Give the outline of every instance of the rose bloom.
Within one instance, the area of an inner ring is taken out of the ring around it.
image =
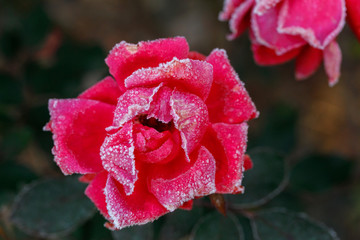
[[[248,120],[259,115],[243,84],[230,64],[225,51],[215,48],[208,57],[195,52],[190,52],[186,40],[182,37],[178,37],[132,44],[121,42],[112,49],[105,61],[108,66],[111,75],[91,87],[74,99],[53,99],[49,100],[50,121],[44,128],[53,132],[55,161],[64,174],[83,174],[80,180],[90,183],[85,192],[109,222],[107,226],[113,229],[118,229],[136,224],[144,224],[180,207],[191,209],[193,199],[215,193],[240,194],[244,189],[241,183],[244,170],[252,166],[251,160],[244,153],[246,149]]]
[[[291,59],[296,58],[295,69],[295,75],[297,79],[305,79],[314,73],[323,60],[324,62],[325,71],[328,76],[329,85],[332,86],[337,82],[340,75],[341,55],[341,51],[337,42],[336,38],[344,26],[346,13],[345,0],[333,0],[329,1],[319,0],[313,0],[309,1],[301,0],[225,0],[223,9],[218,18],[223,21],[229,20],[230,29],[232,33],[227,38],[232,39],[238,37],[249,25],[253,55],[256,63],[260,65],[273,65],[283,63]],[[356,1],[348,0],[348,2],[358,2]]]

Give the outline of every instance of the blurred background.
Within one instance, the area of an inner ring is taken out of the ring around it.
[[[338,37],[343,56],[340,81],[332,89],[328,85],[326,76],[322,67],[309,79],[297,82],[294,77],[294,62],[272,67],[261,67],[254,64],[247,33],[231,43],[224,38],[229,32],[228,23],[220,22],[216,19],[224,3],[220,0],[66,0],[27,1],[15,0],[0,0],[0,240],[7,228],[14,228],[9,220],[9,211],[13,198],[25,184],[37,179],[62,175],[53,161],[51,150],[53,144],[50,132],[43,132],[42,128],[49,119],[47,104],[48,98],[73,98],[108,74],[104,59],[115,44],[123,40],[133,43],[165,37],[186,36],[191,49],[207,55],[215,48],[225,48],[232,63],[260,112],[260,117],[250,122],[248,149],[260,146],[267,146],[285,153],[292,168],[290,183],[282,198],[283,203],[297,210],[304,211],[314,218],[323,222],[334,229],[342,239],[360,239],[360,166],[360,44],[347,26]],[[84,228],[97,225],[102,228],[101,216],[86,223]],[[20,239],[34,239],[23,234]],[[76,232],[73,239],[91,239],[77,237]]]

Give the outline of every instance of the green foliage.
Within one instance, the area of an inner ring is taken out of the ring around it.
[[[153,240],[153,226],[150,222],[149,224],[139,226],[135,226],[130,228],[126,228],[121,230],[115,231],[112,234],[114,240],[121,240],[125,239],[130,240]]]
[[[67,178],[44,180],[37,182],[25,187],[18,195],[13,206],[11,219],[16,226],[25,232],[34,236],[43,237],[52,237],[63,236],[76,229],[82,223],[94,215],[94,207],[90,200],[84,195],[85,185],[79,182],[76,177],[67,177]]]

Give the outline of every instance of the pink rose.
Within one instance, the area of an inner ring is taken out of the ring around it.
[[[329,79],[329,85],[333,86],[338,80],[340,73],[341,55],[341,51],[336,41],[336,37],[344,26],[346,13],[345,0],[334,0],[330,1],[316,0],[307,1],[303,0],[225,0],[223,11],[219,14],[219,19],[224,21],[229,20],[230,29],[232,33],[227,38],[232,39],[237,37],[249,26],[254,58],[257,64],[262,65],[273,65],[283,63],[296,57],[295,75],[297,79],[303,79],[312,75],[323,61],[325,69]]]
[[[114,47],[105,60],[113,77],[107,77],[81,94],[75,99],[53,99],[49,101],[50,121],[44,128],[53,132],[55,161],[65,175],[76,173],[83,174],[81,181],[90,182],[85,192],[109,222],[108,227],[118,229],[136,224],[144,224],[180,207],[191,208],[192,199],[214,193],[239,193],[243,191],[241,184],[243,173],[252,163],[244,154],[246,148],[248,120],[257,117],[258,113],[243,84],[231,66],[224,50],[216,49],[207,57],[195,52],[190,52],[186,40],[180,37],[130,44],[122,41]]]

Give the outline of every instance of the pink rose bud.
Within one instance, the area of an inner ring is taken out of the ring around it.
[[[262,65],[271,65],[280,64],[296,58],[296,64],[295,75],[297,79],[303,79],[308,77],[315,72],[323,60],[326,72],[328,76],[330,86],[334,85],[338,80],[340,74],[341,54],[340,48],[336,42],[336,37],[344,26],[346,13],[345,0],[334,0],[330,1],[316,0],[309,1],[299,0],[225,0],[223,9],[218,18],[223,21],[229,21],[231,33],[228,38],[233,39],[239,36],[250,25],[250,36],[254,58],[257,64]],[[354,24],[354,28],[359,29],[359,25]],[[359,18],[357,13],[352,19]]]
[[[94,203],[109,222],[106,226],[113,229],[119,229],[137,224],[144,224],[178,208],[192,209],[192,199],[216,193],[241,193],[244,189],[241,183],[245,169],[251,168],[251,160],[245,155],[248,129],[247,121],[259,115],[243,84],[230,64],[225,51],[216,49],[207,57],[195,52],[190,52],[186,40],[182,37],[177,37],[133,44],[121,42],[114,47],[105,60],[112,76],[107,77],[84,92],[75,99],[53,99],[49,100],[50,122],[43,128],[53,133],[55,161],[64,174],[82,173],[81,181],[89,183],[85,193]]]

